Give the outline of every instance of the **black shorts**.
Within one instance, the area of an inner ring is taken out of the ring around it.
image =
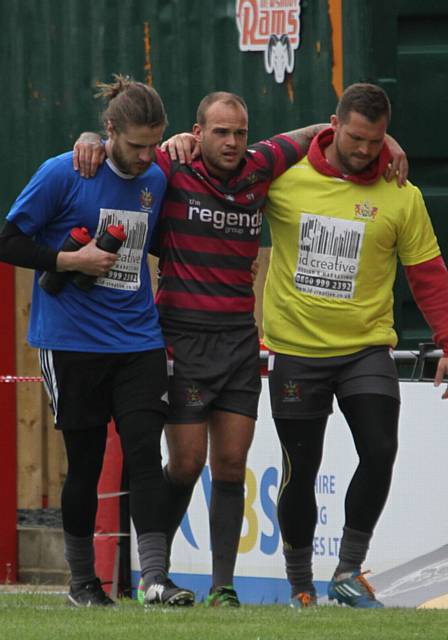
[[[272,414],[274,418],[294,419],[319,417],[332,414],[333,395],[339,398],[361,394],[379,394],[391,396],[400,400],[397,368],[389,347],[369,347],[357,353],[345,356],[322,358],[309,358],[279,354],[271,354],[269,358],[269,383]]]
[[[248,416],[256,419],[261,388],[258,333],[255,327],[218,332],[190,331],[173,331],[171,327],[163,329],[168,351],[169,393],[169,408],[168,423],[175,424],[183,423],[188,424],[205,422],[209,414],[214,410],[221,410]]]
[[[114,417],[117,427],[122,417],[131,412],[156,412],[166,415],[168,407],[167,402],[167,362],[164,348],[148,351],[131,353],[111,354],[64,351],[39,350],[41,367],[45,385],[55,417],[56,428],[63,430],[79,430],[93,428],[106,424]]]

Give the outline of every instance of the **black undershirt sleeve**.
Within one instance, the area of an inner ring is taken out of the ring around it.
[[[161,240],[160,219],[156,225],[154,229],[149,247],[148,253],[156,257],[160,257],[160,244]]]
[[[43,271],[56,271],[56,263],[58,252],[48,247],[37,244],[32,237],[26,235],[12,222],[6,221],[0,231],[0,261],[12,264],[18,266]]]

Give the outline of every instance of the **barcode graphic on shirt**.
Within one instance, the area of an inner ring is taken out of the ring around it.
[[[109,225],[115,225],[122,224],[126,235],[126,239],[123,245],[124,248],[143,249],[145,242],[147,230],[147,224],[144,222],[135,221],[131,221],[129,217],[120,217],[120,210],[113,213],[109,212],[101,220],[98,229],[98,235],[101,235]]]
[[[118,259],[113,268],[107,275],[96,280],[96,284],[110,289],[117,289],[125,291],[135,291],[139,289],[141,282],[141,271],[143,262],[146,258],[145,244],[148,231],[148,214],[144,212],[101,208],[99,221],[97,229],[97,236],[104,232],[108,226],[122,224],[127,238],[118,252]]]
[[[299,247],[301,251],[310,251],[314,253],[328,256],[356,259],[359,254],[362,238],[362,234],[357,230],[345,228],[339,228],[336,224],[331,222],[331,219],[326,219],[324,223],[316,217],[306,217],[310,218],[301,225]]]
[[[298,290],[311,295],[332,298],[350,298],[354,296],[365,228],[364,223],[356,221],[322,215],[317,215],[302,213],[299,228],[297,265],[294,277],[294,285]]]

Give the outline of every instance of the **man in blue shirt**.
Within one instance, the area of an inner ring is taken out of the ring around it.
[[[149,271],[146,258],[166,187],[166,177],[153,161],[155,148],[161,141],[167,122],[163,103],[155,90],[119,75],[112,84],[100,86],[100,96],[109,101],[103,117],[107,133],[106,160],[94,180],[84,181],[72,167],[72,152],[49,159],[41,166],[12,206],[0,235],[0,260],[36,270],[28,337],[31,345],[38,348],[45,385],[51,399],[56,428],[62,430],[67,453],[68,471],[61,498],[66,558],[71,572],[69,600],[74,606],[113,605],[113,601],[105,594],[95,573],[93,538],[97,505],[97,486],[103,462],[108,423],[113,417],[120,437],[130,484],[130,509],[136,530],[147,604],[189,605],[194,601],[193,592],[175,586],[167,577],[165,566],[167,547],[167,523],[165,515],[167,490],[161,467],[160,439],[167,411],[167,372],[165,350],[157,312],[151,292]],[[120,230],[124,243],[117,254],[100,249],[94,240],[74,251],[65,251],[63,246],[72,229],[80,227],[97,239],[110,224]],[[86,291],[69,278],[58,293],[48,293],[38,283],[42,271],[72,274],[78,272],[95,277],[95,285]]]

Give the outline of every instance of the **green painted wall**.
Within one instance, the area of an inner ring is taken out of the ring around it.
[[[410,179],[421,188],[445,259],[448,263],[448,130],[445,123],[448,110],[448,3],[444,0],[414,0],[374,1],[344,0],[344,63],[346,84],[358,81],[369,81],[382,85],[391,99],[393,112],[390,131],[400,142],[407,152],[410,163]],[[418,342],[430,339],[431,333],[413,300],[401,267],[395,289],[395,318],[400,337],[400,347],[405,349],[414,348]]]
[[[0,44],[0,70],[3,88],[0,99],[3,126],[0,132],[0,220],[4,216],[16,195],[42,161],[71,147],[79,132],[86,129],[98,129],[98,115],[101,105],[92,98],[96,80],[109,81],[113,72],[128,74],[145,82],[145,22],[150,27],[150,58],[154,86],[164,98],[170,122],[168,133],[190,129],[195,119],[196,106],[204,95],[215,90],[229,90],[244,95],[251,115],[250,130],[251,141],[313,122],[325,121],[337,102],[331,83],[331,31],[326,0],[302,1],[302,42],[295,56],[295,69],[291,78],[289,94],[286,83],[279,84],[265,71],[262,52],[239,52],[234,0],[0,0],[0,22],[2,29]]]

